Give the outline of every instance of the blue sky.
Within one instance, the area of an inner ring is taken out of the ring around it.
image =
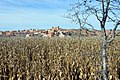
[[[67,9],[70,9],[70,4],[74,3],[77,0],[0,0],[0,31],[11,30],[28,29],[48,29],[52,27],[53,26],[60,26],[62,28],[74,28],[78,29],[79,27],[80,26],[73,23],[70,22],[72,21],[66,18],[62,17],[63,15],[67,14]],[[100,29],[99,26],[97,26],[94,28]],[[97,23],[96,23],[94,24],[99,24]],[[94,21],[95,23],[95,18]]]

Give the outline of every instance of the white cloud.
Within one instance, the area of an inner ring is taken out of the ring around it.
[[[0,5],[0,29],[19,29],[22,28],[20,29],[33,28],[51,28],[51,26],[60,26],[64,28],[73,28],[75,26],[75,28],[79,28],[80,27],[75,25],[76,24],[71,24],[71,21],[68,19],[64,19],[66,18],[60,17],[65,14],[66,14],[66,9],[69,5],[70,2],[68,2],[73,0],[64,0],[66,1],[62,0],[1,0]],[[10,27],[11,25],[11,28]]]

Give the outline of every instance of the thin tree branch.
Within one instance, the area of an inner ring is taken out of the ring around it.
[[[116,35],[118,35],[114,32],[116,31],[118,26],[120,25],[120,21],[118,21],[115,26],[112,32],[112,37],[106,41],[108,42],[106,43],[111,43],[115,38]]]
[[[97,10],[95,8],[94,12],[95,10],[95,14],[93,13],[100,22],[103,21],[99,19],[101,18],[99,18]]]
[[[109,16],[108,15],[108,19],[112,21],[113,22],[115,22],[115,20]]]

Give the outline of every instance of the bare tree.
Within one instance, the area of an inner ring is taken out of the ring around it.
[[[88,20],[88,19],[90,15],[89,13],[82,11],[81,12],[82,9],[79,2],[78,2],[74,4],[69,5],[71,6],[71,9],[68,10],[68,15],[63,17],[73,20],[71,21],[79,25],[80,29],[80,34],[81,36],[81,31],[84,29],[86,29],[86,25],[90,26],[93,30],[94,29],[93,25],[90,24]]]
[[[96,18],[100,25],[100,27],[102,31],[102,54],[103,70],[103,76],[104,80],[108,80],[108,76],[107,61],[107,54],[106,50],[107,48],[107,44],[112,42],[115,38],[116,34],[117,36],[116,31],[117,29],[120,24],[120,0],[78,0],[78,2],[72,5],[72,9],[69,12],[68,18],[71,19],[72,19],[72,21],[79,23],[81,29],[82,28],[86,26],[86,25],[93,26],[91,23],[88,23],[89,19],[91,16]],[[115,24],[111,27],[113,27],[111,35],[113,36],[109,37],[108,36],[110,35],[107,35],[106,30],[107,24]]]

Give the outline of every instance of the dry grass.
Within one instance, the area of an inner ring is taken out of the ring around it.
[[[0,45],[0,80],[48,80],[95,80],[102,79],[102,62],[101,43],[101,39],[93,38],[86,38],[80,39],[75,37],[73,38],[31,38],[25,39],[19,38],[9,39],[11,38],[5,39],[0,39],[1,40]],[[120,38],[117,38],[113,43],[109,44],[108,45],[107,56],[108,54],[108,64],[109,76],[109,80],[119,80],[120,78]]]

